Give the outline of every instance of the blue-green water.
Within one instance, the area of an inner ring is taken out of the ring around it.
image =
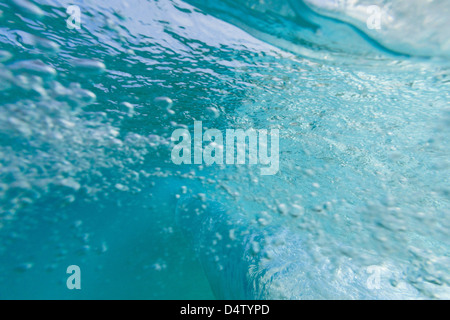
[[[13,0],[0,2],[0,298],[203,299],[225,298],[300,299],[450,298],[449,197],[449,151],[450,3],[446,1],[352,1],[200,0],[118,1]],[[257,165],[173,165],[171,134],[177,128],[192,127],[195,120],[201,120],[204,127],[222,130],[233,128],[280,129],[280,171],[274,176],[261,176]],[[366,27],[367,7],[374,4],[382,8],[381,30]],[[66,268],[77,264],[81,270],[81,290],[68,290]],[[74,4],[81,8],[81,29],[68,29],[66,7]],[[373,270],[377,270],[379,282],[373,287]]]

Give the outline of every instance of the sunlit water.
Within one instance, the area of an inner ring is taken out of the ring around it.
[[[449,245],[449,111],[450,3],[446,1],[348,1],[278,1],[136,0],[80,1],[81,29],[69,29],[66,24],[68,1],[50,0],[0,2],[0,298],[113,298],[166,299],[261,298],[265,299],[364,298],[450,298]],[[171,134],[176,128],[192,128],[195,119],[208,128],[280,129],[280,170],[275,176],[260,176],[259,166],[225,166],[173,165]],[[377,4],[383,11],[380,30],[366,28],[367,6]],[[81,290],[69,290],[66,285],[68,265],[81,267]],[[380,275],[378,284],[373,282],[374,269]]]

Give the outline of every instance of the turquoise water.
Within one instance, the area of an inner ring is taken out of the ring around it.
[[[68,29],[66,8],[74,2],[59,0],[13,0],[0,3],[0,298],[122,299],[329,299],[450,298],[449,151],[450,4],[446,1],[318,1],[191,0],[76,1],[81,13],[80,29]],[[263,177],[256,165],[173,165],[171,134],[176,128],[192,128],[196,119],[205,127],[223,130],[235,128],[279,129],[280,134],[279,173]],[[69,265],[81,267],[81,290],[69,290],[66,285]],[[375,4],[382,10],[380,30],[367,28],[367,7]]]

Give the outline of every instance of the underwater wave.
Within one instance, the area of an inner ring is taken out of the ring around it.
[[[222,0],[218,1],[190,0],[189,2],[203,8],[208,12],[234,24],[247,31],[254,36],[290,51],[313,58],[332,59],[335,55],[341,64],[347,55],[352,55],[351,59],[357,60],[362,57],[375,59],[381,55],[400,55],[449,59],[450,45],[446,32],[450,27],[448,18],[450,9],[447,2],[436,0],[432,1],[378,0],[298,0],[282,1],[272,0],[260,1],[248,0],[244,1]]]
[[[81,29],[69,28],[67,8],[74,3],[63,0],[13,0],[0,3],[0,298],[125,299],[410,299],[449,298],[449,154],[449,78],[448,1],[325,1],[314,0],[292,1],[115,0],[80,1]],[[271,176],[261,176],[257,165],[175,165],[171,159],[173,130],[192,129],[195,120],[202,121],[205,128],[278,129],[280,134],[279,173]],[[68,290],[66,268],[77,264],[82,272],[82,290]],[[381,29],[367,29],[367,8],[373,4],[381,8]],[[375,272],[379,277],[374,286],[370,281]]]

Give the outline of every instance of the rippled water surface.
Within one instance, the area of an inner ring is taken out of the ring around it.
[[[446,1],[337,1],[177,0],[77,1],[81,14],[81,29],[69,29],[67,24],[69,0],[13,0],[0,2],[0,298],[205,299],[329,299],[450,298],[449,169],[450,2]],[[262,176],[257,165],[174,165],[171,159],[173,130],[192,127],[196,119],[206,128],[278,129],[280,133],[279,173]],[[67,290],[67,266],[78,265],[81,270],[81,290]],[[381,29],[367,29],[367,6],[377,5],[382,12]],[[379,275],[374,286],[370,276]]]

